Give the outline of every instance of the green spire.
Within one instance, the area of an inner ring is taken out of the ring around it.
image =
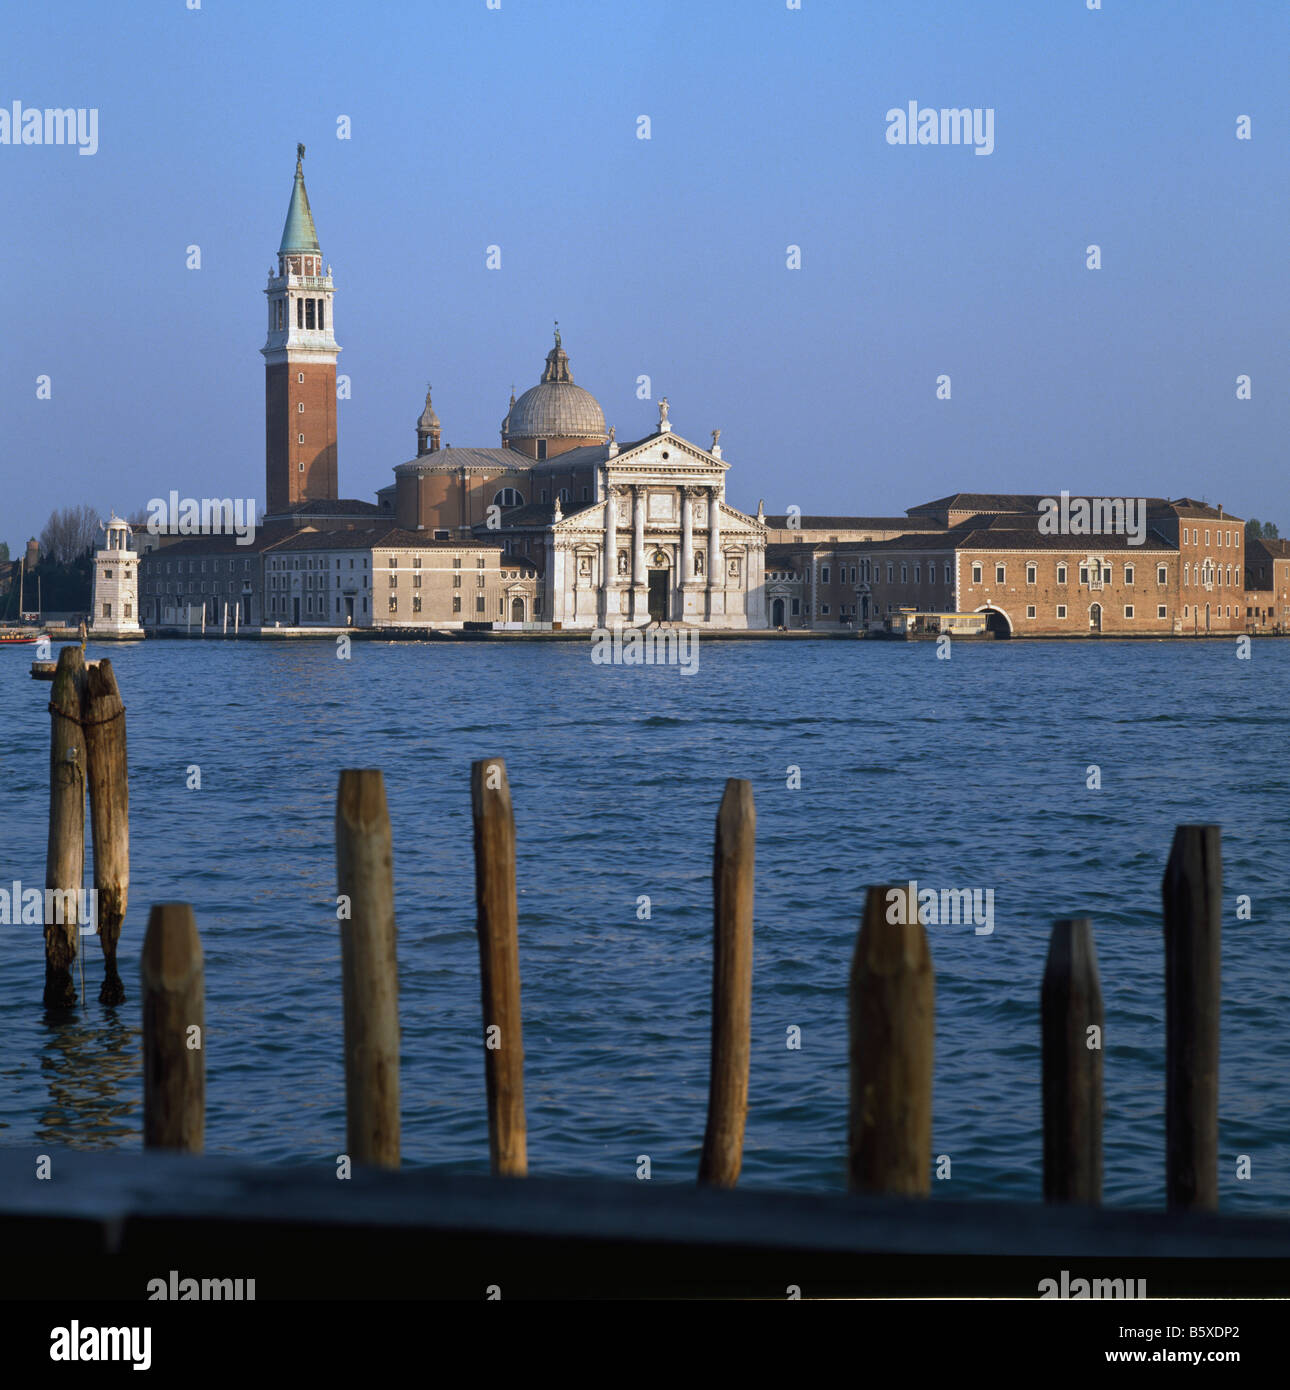
[[[304,182],[302,163],[305,151],[304,144],[297,144],[298,155],[293,190],[278,254],[291,253],[320,253],[320,248]]]

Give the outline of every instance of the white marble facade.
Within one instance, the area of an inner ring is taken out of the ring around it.
[[[545,579],[551,620],[566,628],[639,626],[658,621],[721,629],[765,628],[767,624],[764,584],[765,528],[758,521],[723,502],[727,465],[719,456],[666,431],[623,451],[611,453],[597,471],[597,503],[553,522],[548,537],[549,549]]]

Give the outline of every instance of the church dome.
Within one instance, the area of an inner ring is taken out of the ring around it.
[[[583,439],[602,441],[607,434],[603,411],[593,395],[574,383],[569,367],[568,355],[563,349],[557,329],[555,346],[547,355],[546,366],[540,383],[527,391],[512,405],[502,427],[503,437],[513,441],[524,439]]]

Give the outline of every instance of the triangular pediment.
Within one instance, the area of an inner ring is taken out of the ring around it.
[[[708,470],[727,470],[730,466],[725,460],[714,456],[711,452],[673,432],[651,435],[605,461],[611,469],[622,467],[633,468],[656,467],[661,471],[699,467]]]

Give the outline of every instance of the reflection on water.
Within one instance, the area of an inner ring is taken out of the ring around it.
[[[45,1015],[39,1067],[49,1097],[37,1120],[35,1135],[40,1142],[84,1148],[103,1148],[138,1143],[141,1125],[142,1082],[140,1028],[128,1026],[115,1009],[94,1008],[92,1012]]]

